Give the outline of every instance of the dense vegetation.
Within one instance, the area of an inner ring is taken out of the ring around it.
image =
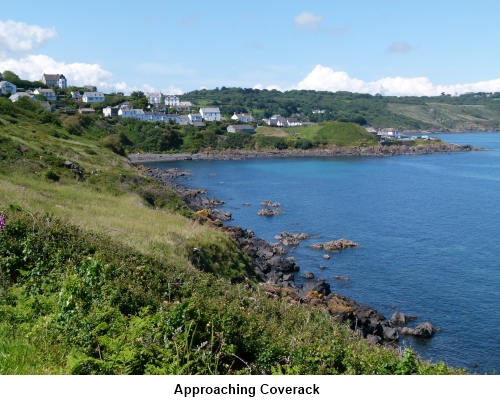
[[[201,106],[218,106],[223,114],[230,114],[237,112],[251,112],[258,120],[276,114],[280,114],[286,117],[297,115],[304,121],[319,122],[323,121],[342,120],[353,122],[362,125],[368,124],[376,128],[391,127],[402,129],[461,129],[465,128],[480,129],[487,127],[498,127],[500,123],[500,93],[470,93],[454,97],[445,94],[434,97],[398,97],[353,93],[341,91],[335,93],[324,91],[293,90],[284,92],[263,90],[222,87],[214,90],[197,90],[184,94],[182,98],[195,102]],[[314,114],[315,110],[324,110],[324,113]]]
[[[101,120],[82,116],[66,116],[44,112],[28,100],[18,105],[0,97],[0,318],[0,374],[7,374],[196,374],[316,374],[417,374],[458,373],[442,364],[430,364],[420,361],[411,350],[398,351],[368,344],[345,327],[335,323],[329,315],[309,307],[290,305],[284,301],[268,299],[261,291],[249,259],[227,234],[191,213],[176,195],[140,173],[114,147],[130,141],[134,131],[125,132],[126,122],[110,135]],[[174,131],[173,126],[141,126],[145,130]]]

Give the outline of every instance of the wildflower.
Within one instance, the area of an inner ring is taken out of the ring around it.
[[[0,215],[0,230],[4,228],[6,225],[6,217],[5,212],[2,212]]]

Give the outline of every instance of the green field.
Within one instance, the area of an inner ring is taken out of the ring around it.
[[[257,135],[297,139],[305,139],[310,141],[314,144],[345,146],[363,146],[375,145],[378,141],[363,128],[356,124],[343,122],[330,122],[317,124],[284,128],[272,127],[260,127],[256,130]]]

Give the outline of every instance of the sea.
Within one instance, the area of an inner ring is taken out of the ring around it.
[[[372,307],[388,318],[396,311],[419,318],[407,326],[412,327],[427,320],[440,329],[431,339],[419,339],[406,336],[401,338],[400,344],[412,348],[424,359],[466,369],[470,372],[481,374],[498,374],[500,370],[500,133],[436,134],[445,142],[482,146],[486,151],[410,156],[370,157],[299,157],[217,161],[184,161],[151,163],[147,166],[162,168],[175,167],[190,171],[193,175],[180,179],[181,183],[206,189],[209,196],[227,202],[221,208],[232,213],[233,219],[226,224],[253,230],[257,236],[271,242],[283,231],[308,233],[313,238],[303,241],[287,255],[296,258],[301,269],[295,280],[306,270],[327,281],[333,291]],[[329,260],[323,259],[324,251],[309,249],[310,245],[341,238],[355,241],[360,246],[331,254]],[[280,203],[283,213],[271,217],[257,216],[263,200]],[[349,282],[338,280],[335,276],[347,277]]]

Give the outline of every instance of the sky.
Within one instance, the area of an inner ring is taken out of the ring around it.
[[[13,70],[23,79],[40,80],[43,73],[60,73],[66,76],[69,85],[95,84],[103,92],[160,91],[165,94],[178,94],[202,88],[233,87],[286,90],[297,89],[340,91],[401,96],[450,94],[482,91],[489,92],[500,91],[500,0],[433,0],[381,1],[366,0],[336,1],[253,1],[249,2],[192,0],[188,2],[150,0],[146,2],[118,1],[60,1],[0,0],[0,71]]]

